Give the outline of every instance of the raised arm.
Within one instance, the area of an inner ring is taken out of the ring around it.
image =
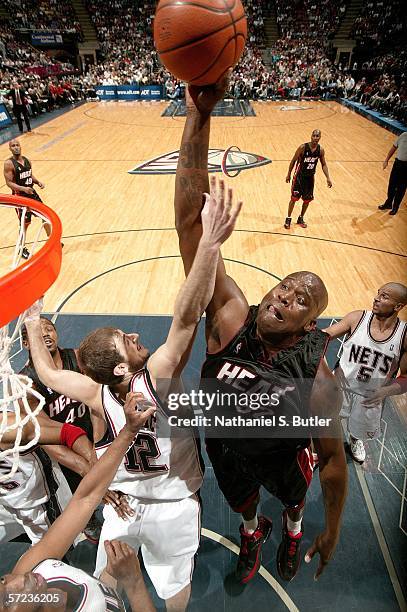
[[[317,536],[305,555],[305,561],[309,563],[316,552],[320,555],[318,567],[315,574],[317,580],[334,553],[339,538],[342,515],[347,492],[347,481],[348,477],[346,461],[342,439],[342,433],[339,415],[342,399],[342,395],[335,379],[324,360],[320,366],[315,380],[311,398],[311,409],[312,415],[331,419],[329,430],[324,429],[319,437],[313,437],[313,443],[319,459],[319,473],[325,508],[325,530]]]
[[[166,341],[152,356],[149,361],[149,370],[153,378],[169,378],[180,373],[184,361],[183,357],[188,352],[197,325],[213,294],[220,247],[222,243],[226,241],[233,231],[242,203],[238,202],[237,206],[233,209],[232,200],[232,191],[228,189],[228,195],[225,201],[225,186],[223,181],[219,181],[218,189],[215,177],[211,177],[210,186],[210,194],[205,194],[205,204],[201,214],[202,226],[202,233],[191,269],[178,294],[175,305],[173,321]]]
[[[65,510],[52,525],[40,542],[28,550],[19,560],[13,570],[12,574],[22,574],[30,571],[39,563],[45,559],[50,558],[61,559],[67,551],[75,538],[85,527],[94,511],[101,501],[123,458],[138,432],[154,413],[156,408],[150,408],[143,413],[136,410],[137,401],[145,398],[141,393],[128,393],[124,409],[126,416],[126,425],[112,443],[109,448],[97,462],[81,482]]]
[[[229,73],[215,85],[202,88],[190,86],[187,92],[187,116],[182,139],[176,177],[175,192],[175,221],[179,239],[180,250],[186,275],[191,268],[202,232],[201,213],[203,202],[203,194],[208,191],[208,155],[211,113],[215,105],[223,96],[228,84]],[[248,312],[248,305],[244,296],[234,281],[228,276],[221,256],[219,256],[214,293],[208,308],[206,320],[208,347],[211,351],[216,350],[228,342],[243,324]]]
[[[42,383],[53,390],[74,400],[82,402],[93,409],[97,409],[101,407],[101,402],[100,385],[85,375],[73,371],[57,369],[44,342],[40,323],[41,301],[38,301],[29,309],[25,324],[27,331],[30,347],[30,353],[36,371]]]
[[[322,169],[327,180],[327,184],[330,189],[332,186],[332,182],[330,178],[328,167],[326,161],[324,148],[321,148],[320,160],[321,162]]]

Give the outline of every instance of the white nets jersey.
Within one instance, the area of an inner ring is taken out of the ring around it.
[[[372,311],[364,311],[360,320],[352,334],[347,337],[343,345],[343,350],[339,364],[344,376],[347,385],[353,392],[365,395],[367,391],[372,391],[382,386],[397,373],[403,349],[403,344],[406,331],[406,324],[398,319],[393,330],[386,339],[379,341],[372,338],[371,329],[373,315]]]
[[[33,543],[39,541],[44,534],[65,508],[71,497],[69,486],[58,465],[52,461],[40,447],[20,453],[18,468],[15,474],[4,481],[0,483],[0,542],[9,540],[25,531]],[[0,463],[0,473],[8,474],[11,470],[12,462],[7,458],[1,458]]]
[[[32,571],[37,574],[40,574],[47,582],[50,588],[62,589],[68,596],[67,605],[66,609],[70,612],[125,612],[125,607],[123,601],[115,590],[92,577],[82,570],[66,564],[61,561],[52,559],[47,559],[35,567]]]
[[[203,471],[201,467],[199,450],[192,430],[185,429],[182,433],[178,427],[176,436],[172,435],[165,412],[154,390],[147,368],[144,368],[133,375],[128,389],[133,392],[140,392],[157,407],[156,414],[137,435],[122,462],[110,487],[137,498],[147,500],[179,500],[190,496],[198,490],[202,483]],[[106,434],[95,446],[97,456],[100,457],[125,425],[124,404],[108,386],[104,385],[102,389],[102,398],[107,426]]]
[[[44,451],[38,447],[19,454],[19,459],[18,468],[15,474],[9,479],[0,483],[0,505],[4,504],[15,509],[23,509],[32,508],[43,504],[47,502],[52,494],[57,492],[59,484],[54,472],[52,461]],[[5,457],[0,460],[0,473],[4,474],[10,472],[12,465],[12,461]]]
[[[407,324],[397,319],[394,329],[384,341],[378,341],[373,338],[370,330],[373,317],[372,311],[364,311],[362,316],[353,333],[347,337],[343,345],[343,351],[339,363],[340,368],[339,375],[342,386],[344,400],[340,416],[348,418],[348,430],[354,438],[365,440],[378,438],[381,433],[381,423],[382,401],[368,407],[363,404],[364,399],[371,392],[382,386],[397,373],[407,329]]]

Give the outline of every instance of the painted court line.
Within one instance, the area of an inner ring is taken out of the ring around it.
[[[76,124],[71,128],[60,135],[51,140],[47,143],[43,145],[38,149],[36,151],[38,152],[46,150],[62,140],[69,135],[73,133],[78,130],[81,126],[85,125],[86,121],[83,121]]]
[[[356,475],[357,475],[366,504],[378,542],[382,552],[383,556],[395,594],[401,611],[406,612],[407,610],[407,604],[402,591],[388,547],[370,494],[361,465],[355,463]]]
[[[286,592],[270,573],[262,566],[259,568],[259,574],[268,582],[286,606],[290,612],[299,612],[299,610]],[[233,542],[221,535],[211,530],[202,527],[201,531],[202,535],[222,545],[238,556],[239,554],[239,548]]]

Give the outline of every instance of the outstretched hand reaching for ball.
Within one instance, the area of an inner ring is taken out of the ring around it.
[[[196,109],[199,113],[207,115],[210,114],[218,101],[222,100],[229,87],[229,83],[232,72],[232,68],[229,68],[216,83],[212,85],[202,86],[188,85],[186,92],[186,103],[188,108]]]

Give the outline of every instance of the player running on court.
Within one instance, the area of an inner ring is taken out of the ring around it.
[[[301,212],[297,220],[297,224],[304,228],[308,227],[303,219],[310,203],[314,198],[314,180],[318,159],[321,162],[322,168],[327,180],[327,187],[332,188],[332,182],[330,178],[327,164],[325,158],[325,152],[319,143],[321,136],[321,131],[317,129],[311,133],[311,141],[300,145],[296,151],[290,163],[286,179],[286,183],[290,183],[292,170],[296,166],[292,183],[291,198],[289,203],[287,216],[284,225],[285,229],[290,229],[291,225],[291,217],[295,204],[301,197],[303,201]]]

